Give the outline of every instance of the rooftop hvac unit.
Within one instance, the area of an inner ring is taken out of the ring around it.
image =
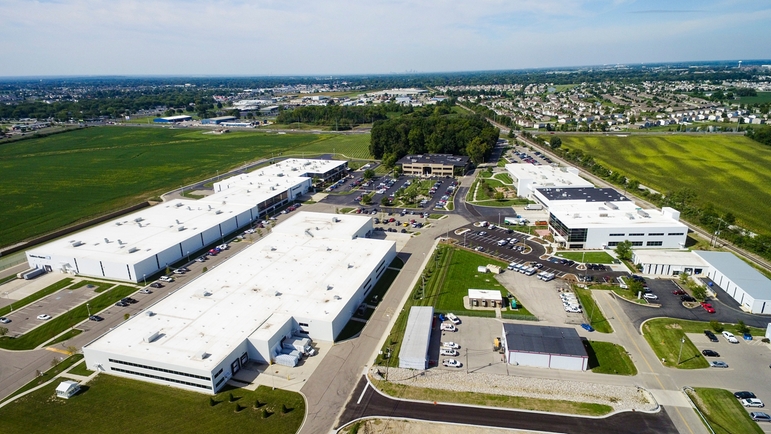
[[[214,213],[218,215],[223,213],[223,212],[222,210],[218,210]]]
[[[145,315],[149,317],[152,317],[154,314],[154,312],[148,310],[148,311],[145,312]]]
[[[633,220],[634,220],[634,215],[631,213],[627,213],[625,214],[628,219]]]
[[[175,219],[175,221],[178,225],[183,224],[177,219]]]
[[[641,209],[638,209],[637,212],[639,215],[645,218],[650,218],[650,214],[645,211]]]
[[[208,210],[212,210],[212,206],[210,205],[208,205]]]
[[[82,245],[85,244],[81,241],[71,241],[71,243],[73,247],[77,247]]]
[[[335,223],[339,222],[341,220],[337,217],[333,217],[332,220]]]
[[[179,230],[177,231],[183,231],[187,228],[183,226],[179,226],[177,229]]]
[[[123,224],[120,222],[115,222],[116,226],[120,226]]]
[[[348,268],[353,268],[354,266],[354,264],[352,263],[348,263]]]
[[[122,240],[118,239],[117,241],[119,245],[123,245],[124,243],[123,244]]]
[[[105,243],[109,243],[110,242],[108,238],[105,237],[104,240]]]
[[[176,207],[180,207],[184,205],[183,203],[176,203],[175,205]]]
[[[277,297],[281,296],[282,294],[281,292],[277,291],[275,291],[274,295]]]
[[[328,290],[328,291],[333,289],[334,287],[334,285],[330,284],[328,284],[326,289]]]
[[[136,222],[140,222],[144,220],[142,217],[139,217],[133,220]]]
[[[143,340],[148,343],[150,343],[157,339],[160,335],[161,334],[160,331],[156,331],[152,333],[146,336],[145,336]]]
[[[140,250],[136,247],[133,247],[128,250],[128,253],[133,253],[137,251],[138,251]]]
[[[605,205],[609,208],[614,210],[618,210],[618,206],[614,204],[611,202],[604,202],[604,206]]]
[[[335,300],[339,300],[343,299],[338,295],[335,295],[334,298]]]

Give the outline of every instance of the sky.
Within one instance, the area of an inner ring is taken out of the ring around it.
[[[771,0],[473,0],[293,0],[140,0],[1,0],[0,9],[0,76],[103,75],[328,75],[495,70],[613,64],[630,64],[711,60],[771,59]]]

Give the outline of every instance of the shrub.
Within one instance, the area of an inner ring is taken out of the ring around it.
[[[272,415],[273,413],[267,410],[269,409],[265,408],[262,412],[262,418],[265,419],[266,419]]]
[[[715,332],[720,333],[724,330],[724,328],[723,324],[715,320],[711,320],[713,321],[710,321],[710,326]]]

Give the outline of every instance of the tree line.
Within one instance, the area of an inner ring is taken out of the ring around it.
[[[762,144],[766,145],[771,146],[771,126],[764,125],[762,126],[755,126],[748,128],[745,134],[747,137]]]
[[[371,123],[388,118],[388,113],[399,113],[411,111],[411,107],[388,103],[390,104],[371,104],[363,106],[340,106],[332,104],[321,106],[305,106],[279,112],[275,122],[282,124],[288,124],[296,122],[331,127],[335,130],[348,130],[360,124]]]
[[[499,137],[500,131],[479,115],[450,115],[452,102],[448,100],[435,106],[426,106],[397,118],[378,121],[373,125],[369,150],[374,157],[382,160],[387,167],[392,167],[396,161],[408,154],[439,153],[469,156],[474,165],[482,162],[489,156]]]

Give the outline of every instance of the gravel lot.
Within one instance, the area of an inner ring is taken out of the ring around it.
[[[649,391],[632,386],[607,385],[583,382],[514,376],[508,376],[483,373],[470,373],[432,369],[425,371],[391,368],[388,374],[389,381],[410,386],[464,392],[469,392],[563,400],[603,404],[609,405],[617,411],[627,410],[652,411],[658,407]],[[369,370],[373,378],[377,378],[377,367]]]

